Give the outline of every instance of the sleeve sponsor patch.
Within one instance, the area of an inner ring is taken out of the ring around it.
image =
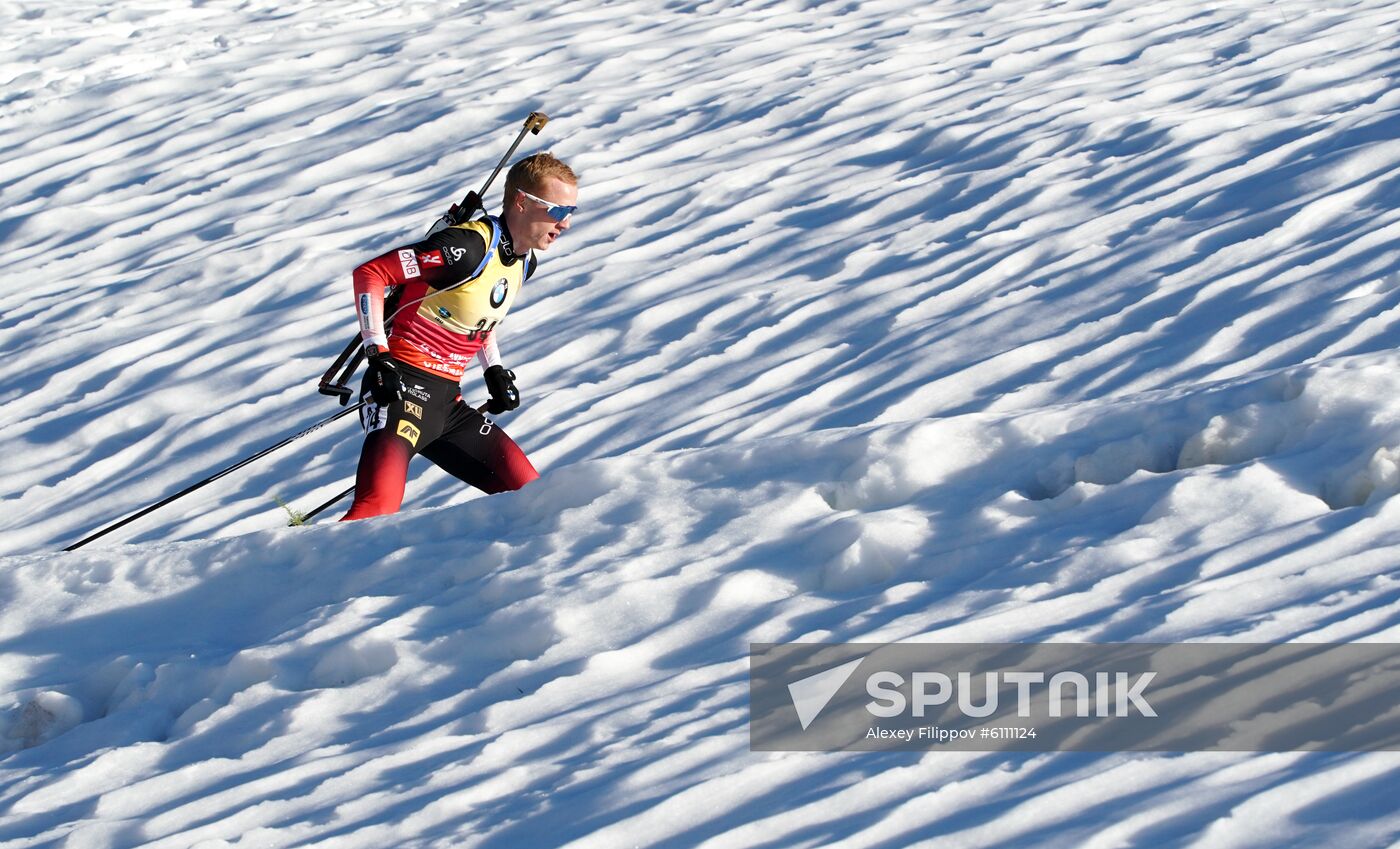
[[[421,271],[416,258],[415,252],[411,249],[399,249],[398,255],[404,274],[406,278],[416,278],[420,276]]]
[[[423,266],[442,266],[444,263],[444,258],[442,252],[435,250],[430,252],[418,255],[418,261]]]

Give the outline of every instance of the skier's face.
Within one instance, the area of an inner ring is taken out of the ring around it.
[[[551,213],[550,205],[573,206],[577,205],[577,186],[558,178],[547,178],[538,191],[527,194],[518,191],[512,203],[511,212],[515,213],[509,223],[511,235],[517,249],[521,251],[528,249],[544,252],[572,223],[572,217],[566,217],[561,222],[554,217],[561,213],[556,209]]]

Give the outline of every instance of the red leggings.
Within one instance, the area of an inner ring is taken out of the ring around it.
[[[369,432],[363,445],[357,473],[354,501],[342,521],[359,519],[397,512],[402,504],[410,458],[418,452],[451,475],[490,494],[518,489],[540,476],[518,445],[494,422],[461,401],[456,382],[400,365],[405,387],[404,399],[382,408],[369,399],[361,411],[362,422]]]

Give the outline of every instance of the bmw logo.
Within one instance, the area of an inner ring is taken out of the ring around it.
[[[451,314],[449,310],[444,307],[439,307],[437,310],[438,314],[443,318],[450,318]]]
[[[508,291],[508,282],[506,278],[502,278],[497,281],[490,294],[490,303],[493,308],[499,308],[504,304]]]

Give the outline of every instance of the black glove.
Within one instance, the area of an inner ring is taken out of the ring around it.
[[[371,396],[377,405],[384,407],[402,399],[403,395],[403,383],[397,364],[387,351],[376,347],[373,353],[368,355],[367,386]]]
[[[514,372],[499,365],[494,365],[487,368],[484,373],[484,379],[491,396],[487,406],[487,413],[495,414],[516,409],[520,404],[519,394],[514,383]]]

